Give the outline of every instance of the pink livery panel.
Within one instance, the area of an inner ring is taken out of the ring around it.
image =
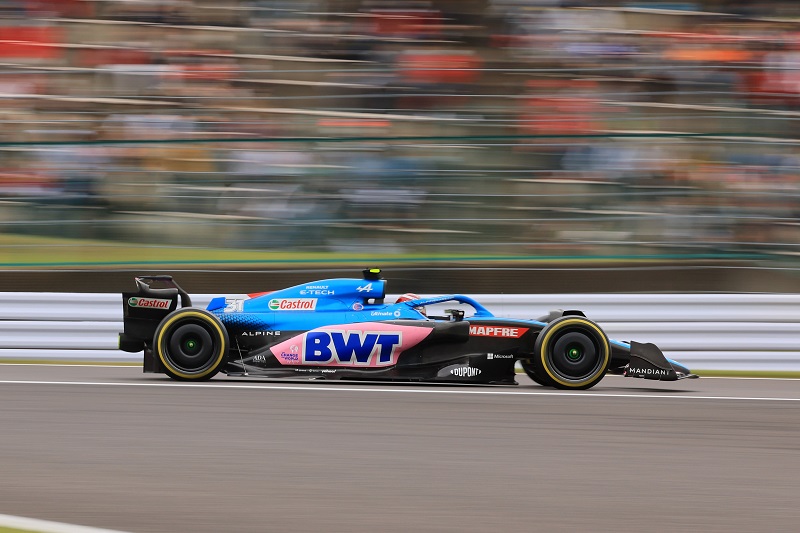
[[[433,332],[433,328],[369,322],[343,325],[325,326],[298,335],[271,347],[271,351],[282,365],[297,365],[376,368],[396,365],[400,353],[417,345]]]

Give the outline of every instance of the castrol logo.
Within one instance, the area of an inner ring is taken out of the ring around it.
[[[130,307],[159,309],[169,309],[171,304],[171,300],[164,299],[146,298],[133,297],[128,299],[128,304]]]
[[[317,302],[317,298],[285,298],[281,299],[271,299],[268,304],[269,309],[274,311],[297,310],[315,310]]]

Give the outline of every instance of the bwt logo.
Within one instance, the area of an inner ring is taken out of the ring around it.
[[[304,348],[304,363],[323,364],[334,362],[362,365],[377,364],[393,364],[395,353],[402,343],[402,333],[378,333],[334,331],[314,331],[306,334]],[[377,361],[373,359],[377,353]]]

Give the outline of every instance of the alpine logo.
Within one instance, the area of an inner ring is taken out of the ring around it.
[[[474,367],[466,366],[464,367],[460,367],[451,369],[450,373],[458,377],[474,377],[481,374],[481,370]]]
[[[146,298],[130,297],[127,304],[131,307],[140,308],[167,309],[169,309],[172,301],[171,300],[150,298]]]
[[[327,330],[325,331],[313,331],[306,334],[304,348],[304,363],[323,364],[334,362],[368,366],[370,363],[385,364],[393,362],[396,350],[402,343],[402,332],[352,332]]]
[[[472,336],[498,337],[511,338],[519,338],[528,331],[529,328],[504,327],[483,325],[471,325],[469,329],[469,334]]]
[[[285,310],[315,310],[317,302],[317,298],[284,298],[282,299],[271,299],[268,304],[269,309],[274,311]]]
[[[267,331],[245,331],[241,333],[241,336],[246,337],[273,336],[280,336],[282,332],[278,331],[274,331],[271,330]]]

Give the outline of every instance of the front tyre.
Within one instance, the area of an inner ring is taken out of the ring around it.
[[[539,333],[534,346],[534,356],[531,360],[533,373],[544,383],[560,389],[582,390],[591,388],[603,378],[609,367],[611,351],[607,336],[598,325],[582,316],[565,316],[551,322]]]
[[[155,332],[154,341],[154,351],[161,362],[166,374],[177,380],[207,380],[214,376],[226,362],[229,342],[227,332],[220,320],[213,314],[202,309],[188,307],[177,310],[165,317]]]
[[[544,379],[541,375],[537,374],[534,364],[532,360],[524,359],[520,360],[521,366],[527,376],[536,383],[542,386],[549,387],[555,385],[552,381],[548,379]]]

